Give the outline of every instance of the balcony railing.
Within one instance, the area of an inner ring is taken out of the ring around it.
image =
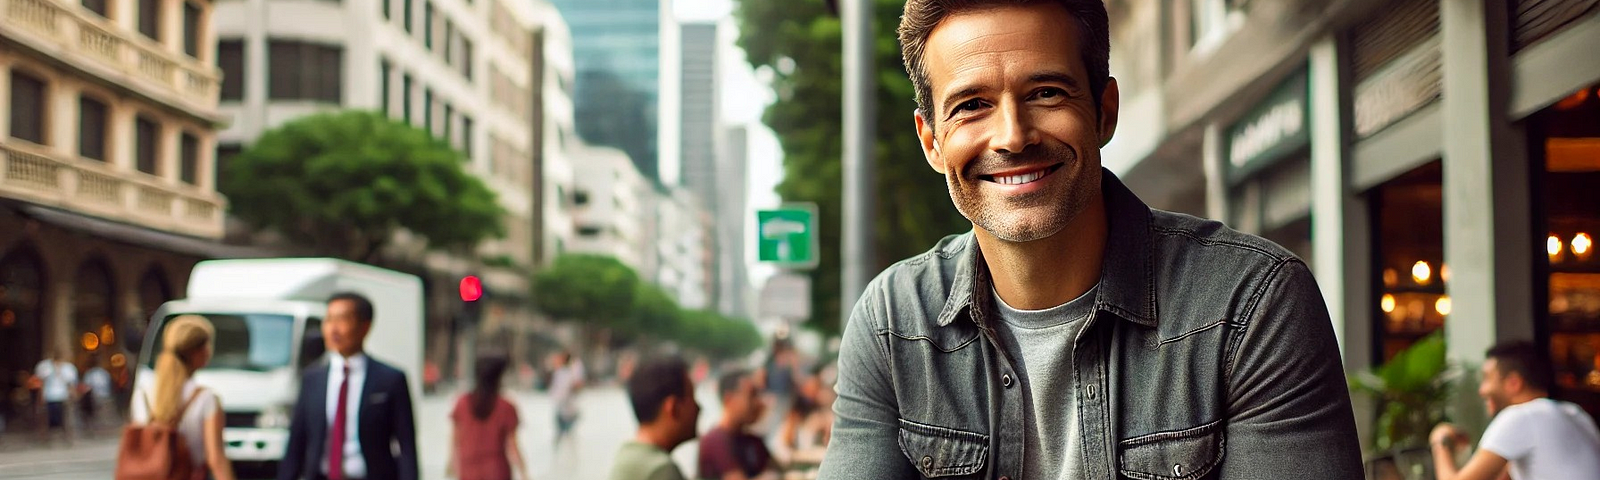
[[[65,59],[92,63],[121,75],[131,82],[160,93],[157,97],[208,113],[217,108],[221,74],[215,67],[171,49],[136,32],[119,28],[111,21],[95,14],[77,3],[60,0],[0,0],[5,15],[0,15],[0,24],[8,31],[36,38],[42,45],[62,49]],[[125,79],[112,77],[111,81],[120,82]]]
[[[121,171],[101,162],[76,158],[39,146],[12,139],[0,142],[0,197],[9,197],[65,209],[84,214],[176,233],[211,238],[222,237],[224,225],[224,200],[220,195],[185,185],[176,185],[155,176],[135,171]]]

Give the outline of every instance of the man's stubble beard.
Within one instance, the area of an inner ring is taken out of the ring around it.
[[[972,176],[969,183],[960,183],[964,173],[953,169],[947,172],[947,186],[953,202],[960,213],[977,227],[1004,241],[1015,243],[1029,242],[1051,237],[1059,233],[1085,210],[1091,196],[1098,193],[1088,191],[1090,186],[1098,186],[1097,172],[1082,168],[1083,157],[1065,144],[1049,147],[1037,146],[1007,159],[991,152],[986,152],[968,166],[968,170],[985,165],[1000,165],[1012,163],[1041,164],[1040,158],[1048,159],[1050,165],[1060,161],[1063,166],[1041,181],[1064,182],[1058,175],[1080,175],[1048,190],[1039,191],[1019,197],[986,197],[981,191],[984,181]],[[1094,175],[1093,183],[1082,177]]]

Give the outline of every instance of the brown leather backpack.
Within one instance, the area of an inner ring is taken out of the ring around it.
[[[193,462],[186,442],[178,428],[187,409],[205,390],[197,389],[195,393],[183,404],[173,422],[169,424],[152,421],[144,425],[128,425],[124,429],[117,457],[114,480],[192,480],[200,470]],[[146,396],[146,405],[153,409],[153,405]]]

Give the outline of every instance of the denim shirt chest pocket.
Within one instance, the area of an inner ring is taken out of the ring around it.
[[[1138,480],[1185,480],[1206,478],[1222,460],[1226,438],[1220,421],[1180,431],[1157,433],[1129,439],[1119,442],[1118,468],[1122,477]]]
[[[977,478],[984,469],[988,460],[989,437],[982,434],[918,423],[901,419],[899,423],[899,446],[907,458],[924,478]]]

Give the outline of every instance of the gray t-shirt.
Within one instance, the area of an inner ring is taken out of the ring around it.
[[[1078,298],[1061,305],[1042,310],[1019,310],[1009,306],[995,294],[1000,319],[1006,328],[998,329],[1010,354],[1018,363],[1015,367],[1031,413],[1025,419],[1025,452],[1022,478],[1067,480],[1081,477],[1081,447],[1072,373],[1074,340],[1091,312],[1098,284]]]

